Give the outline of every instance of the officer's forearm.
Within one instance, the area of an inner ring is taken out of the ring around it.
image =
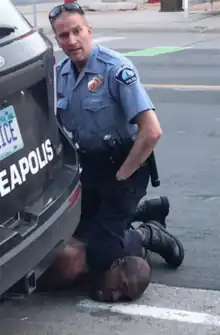
[[[130,152],[125,161],[121,167],[121,170],[129,170],[133,173],[134,172],[144,163],[151,153],[155,147],[159,139],[159,137],[155,138],[150,138],[148,137],[144,134],[139,133],[135,142]]]
[[[159,124],[156,119],[154,123],[153,121],[152,127],[149,127],[149,123],[144,122],[140,123],[139,127],[139,131],[137,137],[133,146],[129,154],[119,170],[116,176],[118,180],[126,179],[132,175],[146,160],[154,149],[156,145],[162,134],[162,131]],[[153,113],[153,119],[155,116]]]
[[[147,135],[146,131],[140,130],[137,137],[135,142],[131,149],[130,153],[129,154],[117,173],[116,178],[119,180],[123,180],[129,178],[146,160],[154,149],[161,135],[161,131],[159,130],[152,136]]]

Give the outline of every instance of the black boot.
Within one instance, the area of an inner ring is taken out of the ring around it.
[[[173,268],[177,268],[182,264],[184,257],[184,249],[181,242],[175,237],[168,232],[159,222],[152,221],[147,223],[142,224],[137,230],[141,235],[143,239],[143,243],[144,247],[154,253],[158,254],[165,260],[167,264]]]
[[[164,196],[160,196],[162,197],[157,197],[149,199],[143,200],[137,207],[137,208],[133,218],[132,216],[132,222],[137,222],[137,221],[146,223],[147,222],[153,220],[155,220],[159,222],[166,228],[166,224],[165,220],[167,216],[169,213],[169,209],[170,207],[168,198]]]

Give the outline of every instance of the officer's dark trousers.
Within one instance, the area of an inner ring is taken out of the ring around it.
[[[145,195],[149,180],[149,173],[148,166],[146,165],[137,171],[128,179],[124,181],[117,181],[115,177],[108,180],[104,180],[100,183],[97,175],[97,180],[92,180],[87,176],[82,177],[82,215],[80,224],[74,236],[81,240],[85,240],[87,244],[87,258],[89,269],[96,271],[102,271],[108,269],[113,262],[118,258],[126,256],[142,256],[142,245],[140,235],[134,230],[130,229],[130,223],[140,199]]]

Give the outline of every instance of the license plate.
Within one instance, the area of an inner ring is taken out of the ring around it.
[[[0,161],[20,150],[24,147],[23,139],[22,138],[14,108],[13,106],[9,106],[2,109],[0,109]]]

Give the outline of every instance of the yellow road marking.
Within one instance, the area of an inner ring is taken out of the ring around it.
[[[159,88],[172,89],[176,89],[201,90],[211,90],[220,91],[220,85],[191,85],[173,84],[143,84],[143,87],[146,88]]]

